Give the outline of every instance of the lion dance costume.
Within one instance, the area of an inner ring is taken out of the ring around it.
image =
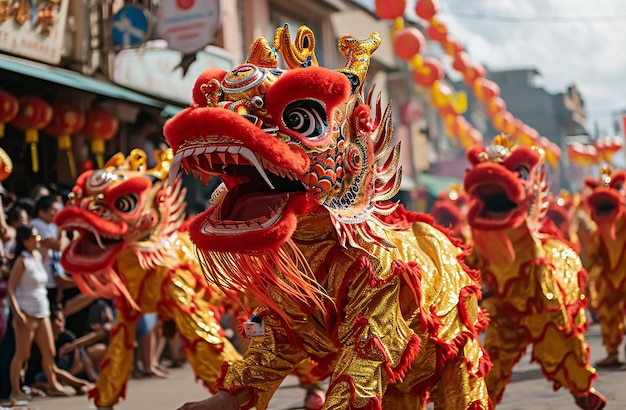
[[[407,211],[386,201],[397,192],[401,179],[398,171],[399,147],[392,147],[391,110],[382,111],[380,101],[375,104],[375,116],[370,112],[371,92],[364,101],[362,90],[371,55],[381,43],[377,32],[364,41],[345,35],[338,44],[348,63],[338,71],[318,66],[314,53],[315,39],[309,28],[300,27],[292,44],[287,26],[276,30],[273,44],[261,37],[252,45],[246,62],[229,72],[211,68],[197,78],[191,106],[165,124],[165,136],[175,151],[174,168],[179,165],[204,181],[211,175],[221,178],[227,192],[219,201],[192,221],[189,230],[207,276],[220,287],[241,289],[262,303],[247,323],[253,337],[243,360],[226,365],[220,383],[223,391],[207,400],[207,408],[219,402],[240,403],[243,408],[265,409],[277,388],[298,363],[310,356],[316,363],[316,375],[330,378],[324,409],[422,409],[429,395],[439,409],[486,409],[490,407],[484,377],[491,364],[476,336],[487,322],[477,303],[480,293],[478,273],[465,269],[462,250],[427,217]],[[279,69],[276,50],[280,52],[290,69]]]
[[[511,145],[505,136],[500,135],[487,147],[477,146],[470,148],[466,154],[472,167],[466,174],[464,186],[471,199],[468,218],[483,280],[494,293],[494,299],[489,310],[490,322],[486,332],[485,346],[493,363],[492,369],[486,380],[493,403],[500,401],[515,364],[520,358],[529,344],[533,344],[532,359],[540,365],[546,378],[553,383],[556,390],[563,385],[572,393],[578,406],[583,409],[602,409],[606,403],[605,398],[592,388],[592,382],[597,376],[595,370],[589,363],[589,348],[584,338],[586,297],[583,292],[586,273],[576,252],[563,240],[560,233],[549,234],[542,226],[547,208],[548,187],[543,149]]]
[[[54,219],[60,229],[79,232],[79,236],[63,252],[61,262],[65,269],[71,273],[82,292],[116,300],[116,321],[110,333],[110,341],[97,384],[90,394],[99,408],[111,408],[125,393],[125,386],[133,367],[133,349],[137,323],[142,313],[157,312],[161,318],[173,319],[181,336],[186,356],[197,376],[211,391],[216,392],[216,381],[223,361],[231,362],[241,357],[223,335],[219,322],[219,313],[214,304],[220,300],[217,292],[208,286],[195,257],[187,233],[177,232],[184,220],[184,195],[179,178],[169,185],[168,172],[172,157],[171,149],[159,153],[157,167],[146,170],[146,154],[135,148],[127,159],[120,153],[111,158],[103,169],[86,171],[78,178],[67,205]]]
[[[622,170],[611,171],[608,166],[603,166],[599,179],[587,178],[585,182],[587,187],[592,190],[586,201],[590,216],[597,225],[596,236],[596,248],[592,253],[595,257],[591,258],[597,265],[599,273],[593,277],[597,298],[597,306],[603,341],[607,353],[607,357],[595,364],[600,367],[616,367],[624,364],[619,359],[618,349],[624,338],[624,312],[626,297],[626,258],[624,257],[626,248],[626,212],[624,207],[626,200],[624,184],[626,180],[626,172]]]

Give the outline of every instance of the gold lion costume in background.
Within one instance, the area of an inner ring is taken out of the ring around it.
[[[66,206],[54,218],[60,230],[77,231],[79,235],[63,252],[61,262],[64,268],[71,273],[82,292],[106,298],[116,298],[116,321],[111,331],[109,344],[96,386],[89,394],[99,408],[112,408],[125,393],[126,384],[133,367],[133,354],[137,322],[143,313],[157,312],[161,318],[173,319],[183,342],[185,354],[197,377],[213,392],[217,390],[216,383],[223,361],[231,362],[241,357],[224,336],[219,321],[218,305],[222,297],[207,284],[195,257],[187,233],[178,231],[184,220],[185,201],[180,179],[174,179],[172,184],[168,184],[168,172],[172,157],[171,149],[157,154],[158,164],[154,169],[146,169],[146,157],[143,151],[134,149],[127,159],[120,153],[111,158],[103,169],[89,170],[79,176]]]
[[[532,360],[540,365],[545,377],[553,383],[555,390],[562,386],[571,392],[578,407],[587,410],[597,410],[606,406],[606,399],[591,386],[597,374],[589,362],[589,347],[584,338],[586,297],[583,293],[586,273],[576,252],[563,240],[560,233],[551,234],[543,225],[547,207],[548,187],[543,149],[512,145],[505,136],[499,135],[488,147],[476,146],[468,149],[467,156],[471,166],[465,177],[465,189],[470,197],[470,208],[468,217],[480,269],[485,282],[494,293],[493,301],[489,308],[490,322],[486,332],[485,346],[493,363],[487,382],[490,396],[494,403],[500,402],[514,367],[528,346],[532,345]]]

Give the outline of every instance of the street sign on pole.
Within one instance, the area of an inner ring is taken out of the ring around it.
[[[147,40],[151,30],[151,21],[149,12],[145,8],[133,5],[122,7],[114,16],[112,22],[112,37],[115,44],[119,46],[128,47],[138,46]]]

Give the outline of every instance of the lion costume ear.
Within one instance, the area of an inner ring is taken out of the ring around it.
[[[481,145],[477,145],[471,147],[467,149],[466,154],[466,156],[468,160],[472,166],[475,166],[481,162],[480,157],[480,153],[484,152],[485,148]]]
[[[215,68],[210,68],[201,73],[196,80],[192,93],[194,104],[199,107],[206,107],[210,104],[207,100],[207,92],[206,87],[212,82],[210,81],[214,79],[221,83],[227,73],[226,71],[221,69]]]

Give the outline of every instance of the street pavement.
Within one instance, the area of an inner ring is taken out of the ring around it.
[[[201,400],[207,397],[208,393],[199,383],[195,382],[191,368],[188,364],[181,369],[172,369],[167,379],[144,379],[128,381],[127,398],[114,408],[117,410],[175,410],[185,402]],[[562,389],[554,393],[551,384],[544,379],[538,365],[529,362],[529,353],[515,366],[513,378],[508,386],[501,404],[497,406],[497,410],[541,410],[564,409],[571,410],[576,408],[570,394]],[[607,410],[626,409],[626,370],[601,370],[594,386],[605,395],[609,402]],[[291,376],[286,379],[270,404],[269,410],[293,410],[302,408],[304,393],[297,385],[297,379]],[[31,410],[95,410],[94,406],[84,397],[35,399],[31,403]],[[592,325],[587,333],[587,339],[591,349],[592,363],[604,357],[598,325]]]

